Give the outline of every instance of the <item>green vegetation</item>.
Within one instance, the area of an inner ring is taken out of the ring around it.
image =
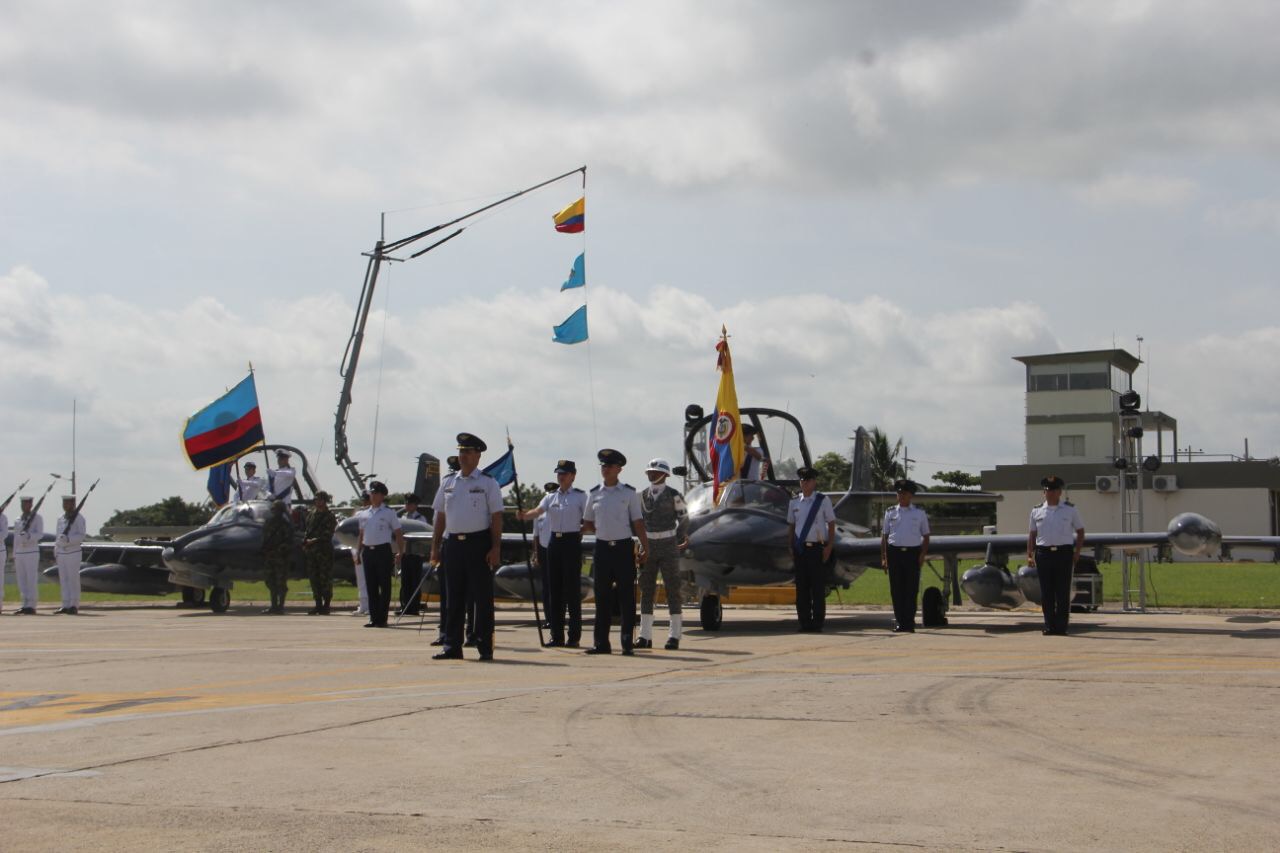
[[[1280,565],[1269,563],[1161,563],[1148,566],[1148,607],[1188,607],[1280,609]],[[887,574],[877,569],[869,569],[849,589],[833,592],[827,600],[832,604],[879,605],[888,606],[890,602]],[[177,593],[163,597],[130,596],[85,592],[82,597],[85,602],[134,602],[142,604],[181,600]],[[1120,564],[1100,564],[1104,579],[1104,598],[1107,603],[1118,603],[1122,597]],[[233,604],[268,601],[267,589],[263,583],[237,583],[232,591]],[[310,588],[306,581],[294,580],[290,582],[289,604],[311,603]],[[354,602],[358,595],[354,585],[337,582],[334,591],[334,602]],[[59,602],[58,584],[40,583],[39,594],[41,603]],[[19,599],[16,584],[7,584],[5,590],[5,611],[11,612]],[[942,584],[927,567],[922,576],[921,588]],[[398,601],[398,580],[392,595],[393,607]],[[962,564],[961,573],[975,563],[967,561]],[[935,564],[941,573],[941,562]]]
[[[1184,607],[1280,609],[1280,566],[1272,563],[1155,563],[1148,566],[1148,607]],[[850,589],[832,593],[827,600],[831,603],[890,605],[887,575],[880,570],[869,569]],[[1103,577],[1104,602],[1117,603],[1122,600],[1121,567],[1118,563],[1099,564]],[[922,575],[921,587],[942,585],[927,566]],[[962,560],[961,574],[976,563]],[[942,567],[939,561],[934,564],[940,574]]]
[[[172,496],[156,503],[134,509],[117,511],[105,522],[104,526],[143,526],[147,527],[170,526],[197,527],[207,522],[212,515],[212,509],[200,504],[188,503],[178,496]]]

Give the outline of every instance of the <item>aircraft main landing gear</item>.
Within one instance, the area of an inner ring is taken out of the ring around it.
[[[228,589],[220,587],[213,587],[209,593],[209,602],[211,610],[216,613],[223,613],[229,608],[230,600],[230,594]]]
[[[704,631],[717,631],[721,628],[723,614],[720,596],[712,594],[706,594],[701,600],[700,610],[701,626]]]
[[[181,588],[181,600],[178,604],[179,607],[188,608],[196,608],[204,605],[206,597],[205,591],[202,589],[185,586]]]

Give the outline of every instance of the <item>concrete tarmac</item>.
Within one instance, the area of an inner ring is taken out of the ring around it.
[[[1280,614],[1075,614],[1072,637],[1043,637],[1037,612],[955,612],[947,628],[892,635],[886,611],[832,609],[824,635],[796,634],[794,616],[783,609],[726,609],[722,632],[687,631],[680,650],[617,655],[594,657],[563,649],[540,649],[528,610],[499,610],[496,662],[431,662],[433,628],[366,629],[347,615],[266,617],[245,605],[222,615],[157,607],[84,609],[79,617],[0,615],[0,842],[10,850],[662,850],[1274,850],[1280,842],[1277,772],[1280,768]]]

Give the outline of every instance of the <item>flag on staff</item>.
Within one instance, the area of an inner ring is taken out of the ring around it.
[[[555,230],[562,233],[579,233],[584,230],[585,208],[585,197],[581,197],[554,215]]]
[[[562,323],[553,327],[553,342],[565,344],[574,344],[586,341],[588,336],[586,305],[582,305]]]
[[[231,485],[231,469],[233,462],[230,461],[210,467],[207,482],[207,491],[216,507],[221,507],[229,502]]]
[[[233,460],[248,450],[265,442],[254,377],[251,372],[245,379],[225,394],[187,419],[182,434],[184,449],[193,468],[199,470]]]
[[[568,278],[562,285],[560,289],[562,291],[569,289],[585,287],[585,254],[579,254],[575,260],[572,267]]]
[[[715,411],[710,427],[709,445],[711,466],[713,477],[713,501],[718,501],[721,487],[736,479],[741,469],[745,456],[745,448],[741,431],[741,426],[730,352],[725,329],[722,325],[722,336],[716,347],[718,354],[717,367],[720,372],[720,378]]]
[[[513,482],[516,476],[513,447],[509,445],[508,451],[502,456],[484,468],[482,472],[496,479],[500,487],[505,487]]]

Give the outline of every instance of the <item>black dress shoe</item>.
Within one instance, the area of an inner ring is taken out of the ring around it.
[[[69,615],[78,615],[78,607],[70,607],[63,612]]]
[[[319,615],[321,612],[320,608],[316,607],[307,611],[307,615]]]
[[[679,638],[670,638],[666,641],[665,648],[667,650],[679,650]]]
[[[641,637],[636,639],[634,644],[634,648],[639,649],[652,649],[652,641],[647,638]]]
[[[633,656],[634,652],[632,647],[622,647],[621,654],[625,656]]]
[[[370,628],[374,628],[379,627],[377,623],[371,621],[366,623],[361,627]]]
[[[442,651],[432,656],[432,660],[461,660],[463,657],[461,651]]]
[[[430,643],[431,646],[444,646],[444,638],[439,637]]]
[[[475,638],[468,638],[463,642],[463,647],[466,648],[475,647],[477,644]]]
[[[1043,635],[1050,635],[1054,632],[1048,629],[1043,629],[1042,632]]]
[[[562,640],[558,640],[553,638],[546,643],[544,647],[562,647],[565,645]]]
[[[53,611],[53,615],[65,614],[68,611],[64,608],[60,607]]]
[[[493,661],[493,652],[483,652],[479,654],[478,661]]]
[[[580,642],[577,640],[571,640],[566,643],[566,647],[569,648],[576,649],[580,648]]]
[[[22,608],[16,612],[17,614],[26,615],[36,615],[36,608]]]
[[[599,647],[593,646],[585,650],[585,654],[592,655],[606,655],[611,654],[611,649],[607,647]]]

